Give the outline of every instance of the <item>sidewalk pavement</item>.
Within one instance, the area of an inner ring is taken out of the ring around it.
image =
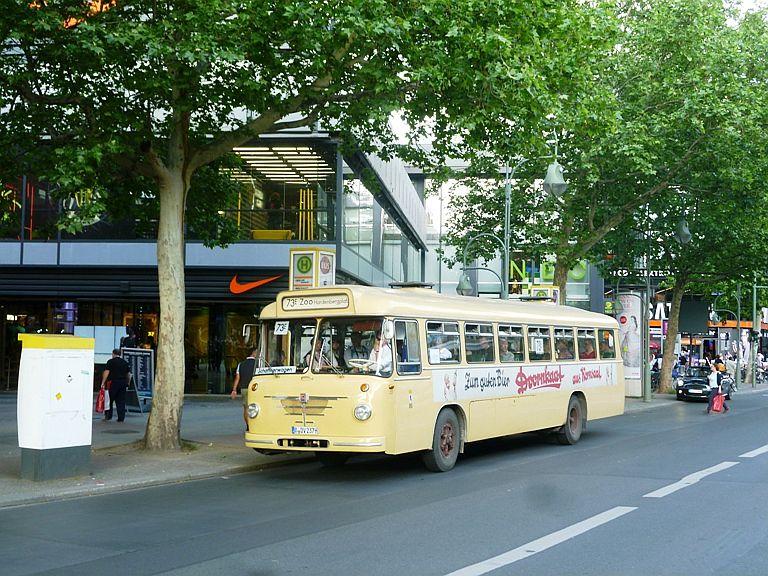
[[[151,452],[137,449],[136,442],[143,438],[147,420],[147,414],[128,412],[125,422],[104,421],[94,412],[92,435],[91,473],[79,477],[41,481],[21,479],[21,452],[18,446],[15,393],[0,393],[0,508],[108,493],[118,491],[252,471],[312,459],[314,455],[303,453],[266,456],[244,446],[241,401],[223,397],[185,397],[181,428],[185,448],[176,452]],[[675,395],[655,394],[649,402],[633,398],[626,398],[625,414],[629,414],[676,404]],[[745,386],[738,396],[753,391],[764,391],[766,387],[752,391]]]
[[[244,445],[242,410],[241,399],[231,400],[229,396],[185,397],[181,427],[181,436],[185,443],[182,451],[148,451],[137,449],[136,444],[144,436],[148,415],[129,411],[124,422],[104,421],[101,415],[93,413],[91,474],[71,478],[37,481],[21,479],[21,451],[18,445],[16,402],[16,393],[0,393],[0,508],[111,492],[258,470],[267,467],[314,458],[307,454],[262,455]]]

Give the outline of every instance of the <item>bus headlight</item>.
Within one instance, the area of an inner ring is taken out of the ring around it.
[[[257,417],[260,411],[260,409],[259,405],[255,403],[252,403],[247,405],[247,411],[248,417],[252,419]]]
[[[354,411],[354,415],[357,420],[363,421],[368,420],[372,414],[372,410],[370,406],[366,404],[360,404],[355,407]]]

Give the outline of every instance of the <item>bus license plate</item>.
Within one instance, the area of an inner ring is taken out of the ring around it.
[[[299,426],[292,426],[292,434],[299,435],[317,435],[318,431],[317,427]]]

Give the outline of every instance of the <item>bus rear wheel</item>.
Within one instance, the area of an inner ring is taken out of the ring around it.
[[[558,442],[563,445],[572,445],[578,442],[583,432],[585,423],[584,418],[584,411],[581,401],[575,396],[571,396],[569,401],[565,423],[557,433]]]
[[[423,461],[427,469],[434,472],[445,472],[451,470],[456,462],[461,444],[462,432],[458,417],[452,409],[444,409],[439,413],[434,430],[432,449],[423,455]]]

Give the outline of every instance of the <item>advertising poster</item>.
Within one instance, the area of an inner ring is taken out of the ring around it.
[[[635,293],[628,293],[618,295],[619,309],[617,319],[619,323],[619,339],[625,370],[625,377],[631,379],[641,379],[641,373],[642,336],[641,334],[642,316],[640,295]]]
[[[609,364],[590,364],[567,363],[562,364],[521,365],[486,368],[461,368],[445,370],[432,370],[433,401],[446,402],[461,400],[478,400],[516,396],[533,395],[560,390],[618,386],[616,366]]]

